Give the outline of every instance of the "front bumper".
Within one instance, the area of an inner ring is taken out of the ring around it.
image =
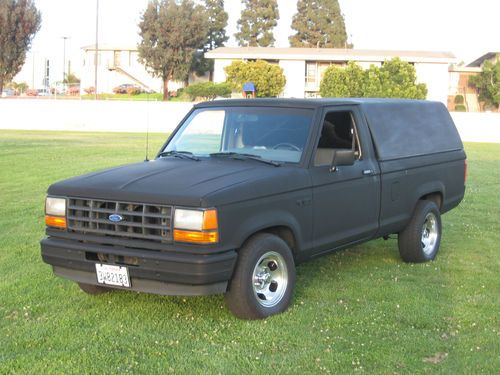
[[[235,251],[204,255],[157,251],[94,244],[51,237],[47,237],[41,241],[41,253],[43,261],[51,265],[56,275],[82,283],[98,285],[95,269],[95,263],[104,263],[97,258],[104,256],[107,260],[107,264],[114,264],[128,267],[131,283],[131,288],[123,288],[106,285],[106,287],[166,295],[202,295],[224,293],[227,288],[227,284],[232,275],[237,255]],[[134,259],[134,264],[124,263],[122,259]]]

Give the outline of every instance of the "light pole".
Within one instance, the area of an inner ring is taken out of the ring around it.
[[[95,76],[95,86],[94,84],[95,92],[95,100],[99,99],[98,98],[97,90],[98,76],[98,66],[99,58],[98,51],[99,53],[98,46],[98,31],[99,11],[99,0],[96,0],[96,20],[95,41],[95,72],[94,70]]]
[[[65,58],[66,52],[66,40],[70,38],[66,36],[64,36],[60,38],[64,39],[63,40],[63,76],[62,83],[64,86],[64,81],[66,78],[66,65],[65,67],[66,62]]]

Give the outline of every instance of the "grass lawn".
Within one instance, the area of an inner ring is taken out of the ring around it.
[[[417,374],[427,372],[449,374],[500,374],[500,261],[500,144],[467,144],[469,175],[466,199],[459,207],[443,217],[444,232],[440,252],[435,262],[417,265],[405,264],[399,259],[396,240],[377,240],[311,261],[298,267],[295,298],[288,312],[262,321],[239,321],[225,308],[222,296],[182,298],[120,292],[91,297],[81,292],[76,284],[54,276],[50,267],[41,261],[38,241],[44,236],[43,211],[45,191],[52,182],[75,175],[144,158],[144,136],[140,134],[106,134],[16,131],[0,130],[0,373],[66,374],[75,373],[240,373],[348,373]],[[167,136],[151,135],[151,149],[157,149]]]
[[[163,101],[163,93],[150,93],[152,94],[145,93],[141,93],[136,95],[124,94],[116,94],[105,93],[97,95],[100,100],[120,100],[143,101]],[[182,94],[182,95],[171,97],[169,101],[184,101],[189,102],[192,100],[186,95]],[[88,100],[95,100],[95,95],[86,94],[81,96],[81,99]]]

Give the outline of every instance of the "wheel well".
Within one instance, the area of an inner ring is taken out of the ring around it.
[[[297,242],[295,236],[293,232],[289,227],[283,226],[274,226],[276,227],[271,227],[263,229],[253,234],[246,239],[245,242],[250,238],[257,234],[262,233],[267,233],[275,235],[279,237],[288,245],[291,250],[293,255],[295,255],[297,250]]]
[[[443,197],[441,192],[434,192],[425,195],[420,198],[420,200],[426,200],[433,201],[441,211],[443,199]]]

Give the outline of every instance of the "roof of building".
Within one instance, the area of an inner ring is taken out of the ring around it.
[[[500,52],[489,52],[481,56],[467,65],[467,67],[479,67],[485,62],[483,61],[489,60],[500,54]]]
[[[414,62],[445,63],[455,62],[456,58],[452,52],[419,51],[375,50],[351,49],[323,48],[285,48],[263,47],[240,47],[236,48],[228,47],[220,47],[205,54],[206,58],[219,59],[255,59],[278,60],[302,60],[325,61],[342,61],[379,62],[396,57],[400,57],[403,61]]]

